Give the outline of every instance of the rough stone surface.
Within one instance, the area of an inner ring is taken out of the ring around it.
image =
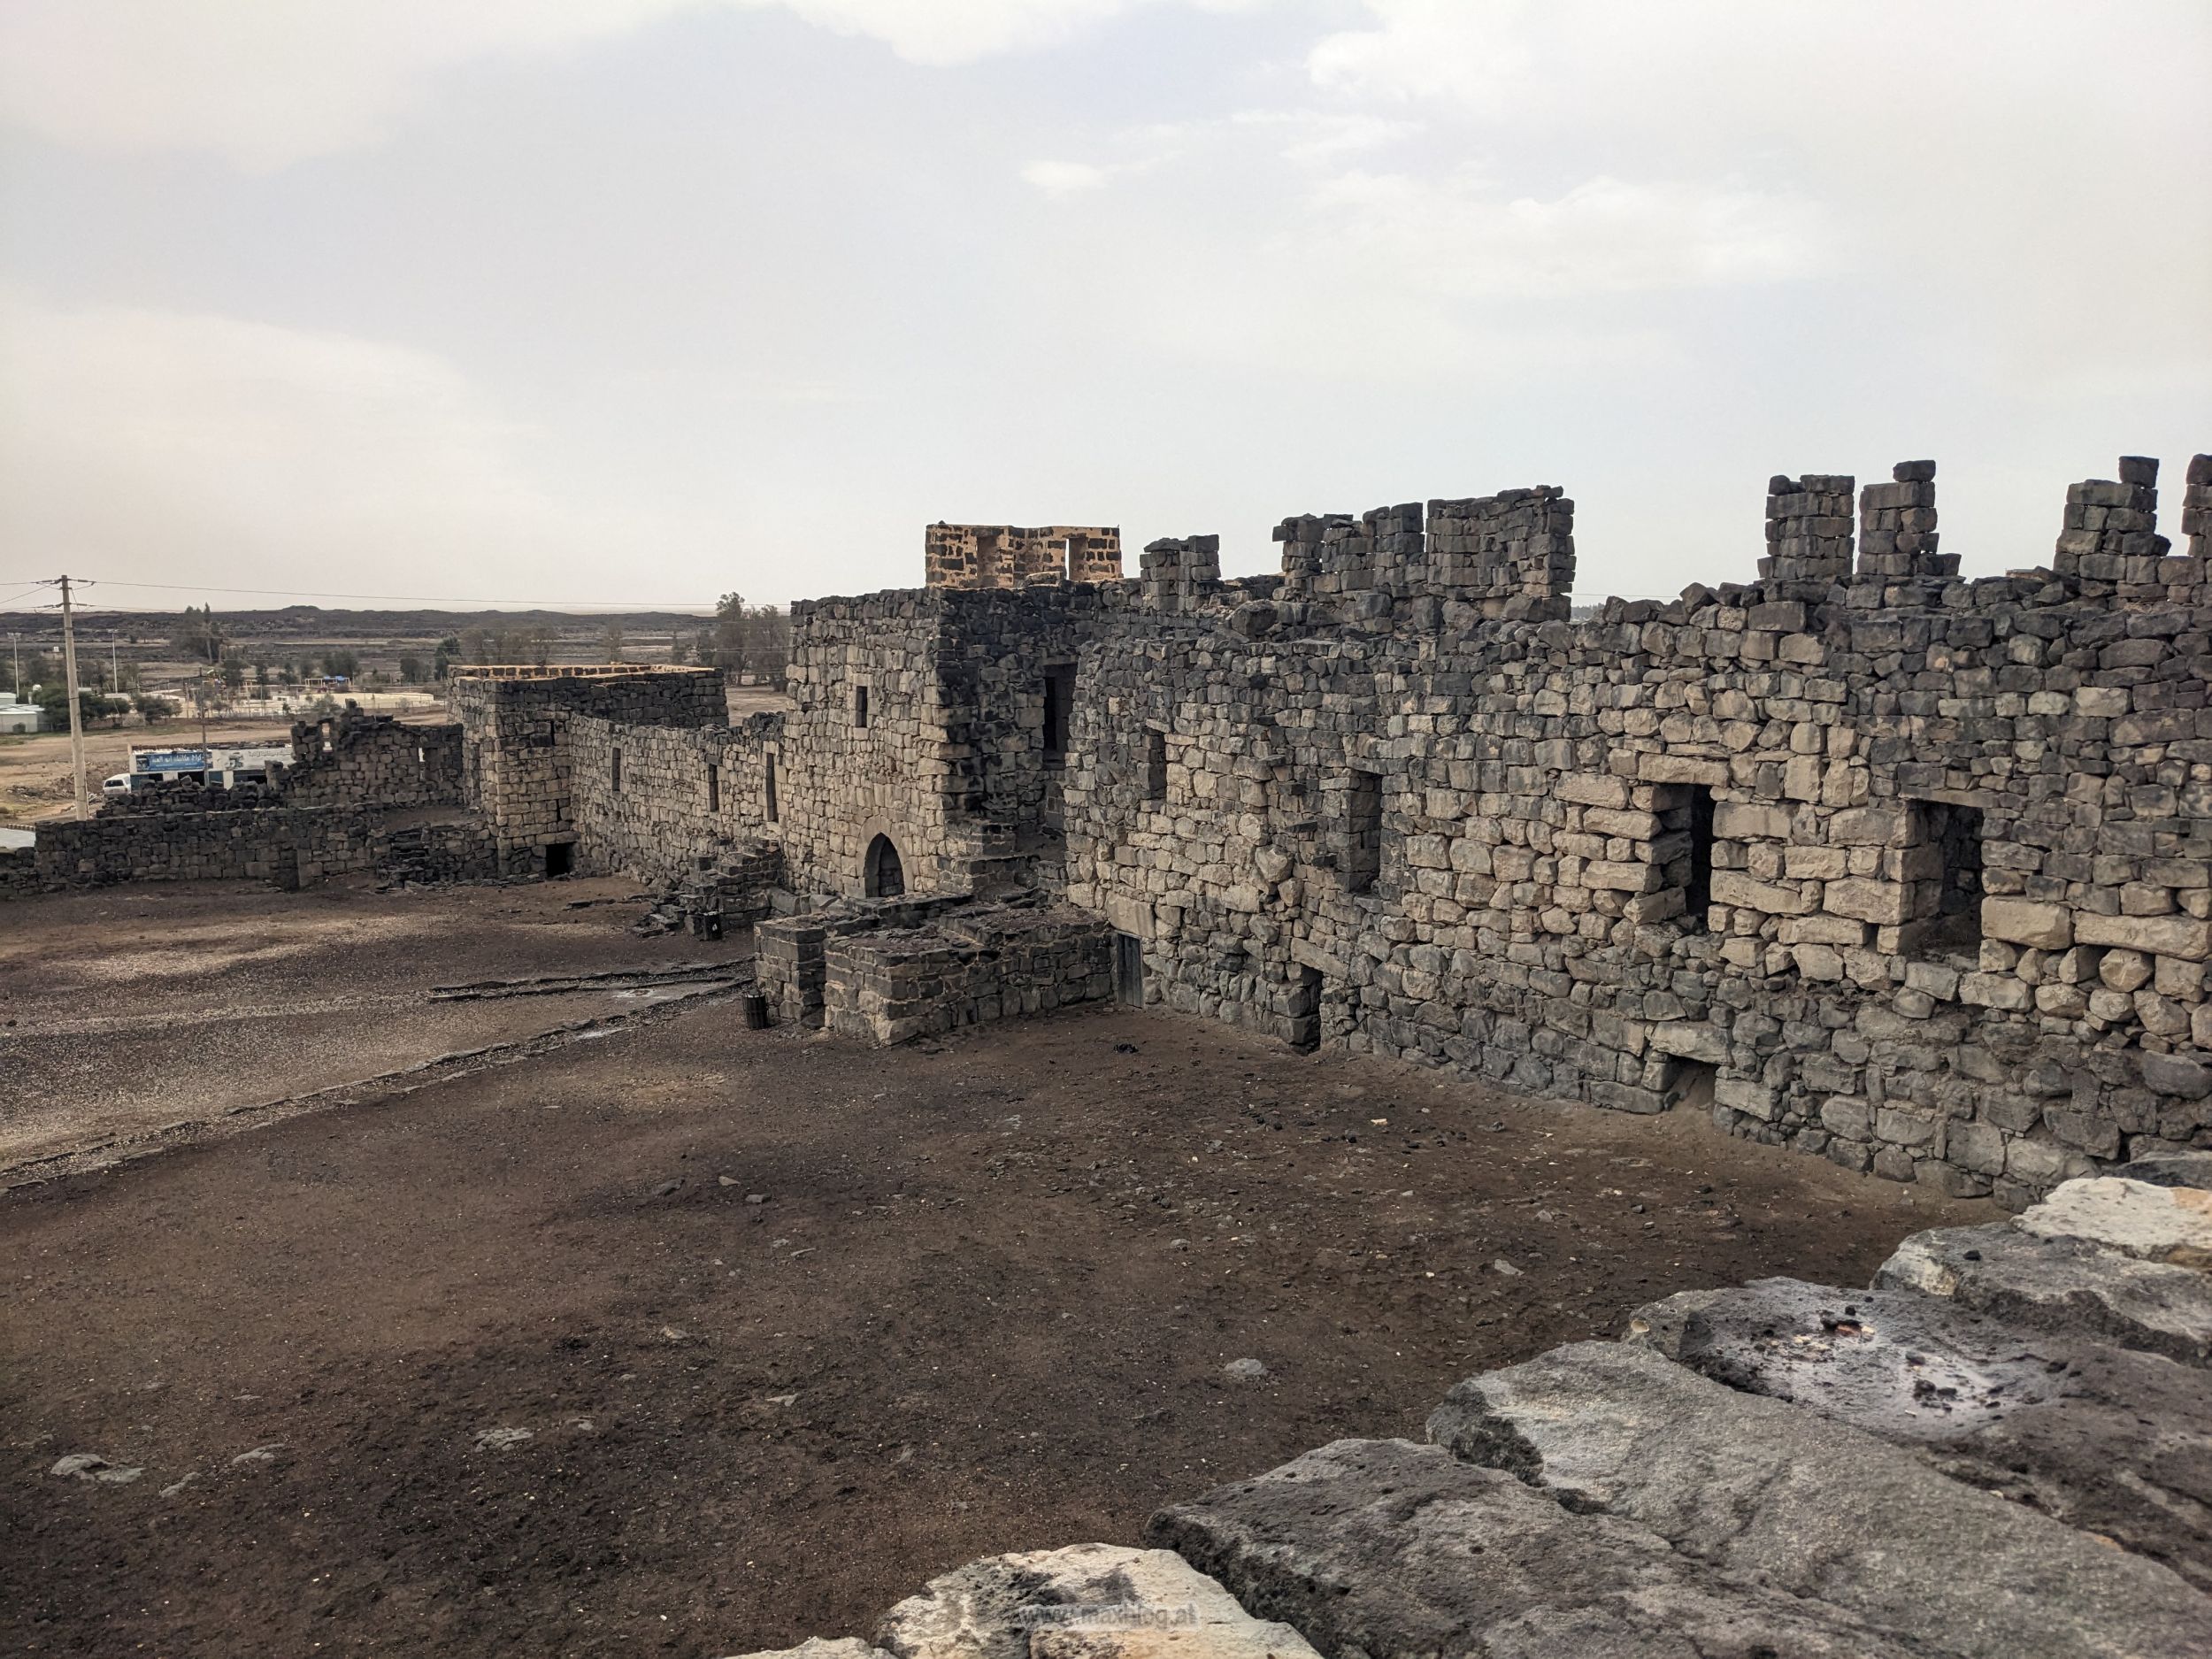
[[[778,1650],[759,1650],[744,1655],[733,1655],[730,1659],[882,1659],[882,1650],[862,1640],[851,1638],[837,1639],[811,1638],[793,1647]]]
[[[2185,1187],[2212,1190],[2212,1151],[2158,1154],[2138,1157],[2115,1172],[2127,1179],[2165,1187]]]
[[[878,1640],[897,1659],[1318,1659],[1294,1629],[1254,1618],[1227,1591],[1171,1551],[1083,1543],[1064,1548],[985,1558],[933,1580],[923,1594],[898,1603],[884,1619]]]
[[[1988,1227],[1931,1230],[1907,1238],[1874,1276],[1876,1288],[1909,1290],[1953,1300],[1963,1308],[2024,1325],[2155,1353],[2195,1366],[2212,1365],[2212,1277],[2192,1268],[2137,1260],[2117,1251],[2073,1240],[2041,1240],[2002,1224]]]
[[[1574,1655],[1578,1659],[1747,1659],[1785,1654],[1807,1659],[1928,1653],[1916,1642],[1875,1631],[1841,1609],[1769,1590],[1687,1558],[1646,1528],[1619,1516],[1576,1514],[1501,1472],[1455,1462],[1439,1448],[1402,1441],[1343,1440],[1310,1453],[1257,1479],[1223,1487],[1156,1515],[1147,1532],[1219,1580],[1255,1613],[1299,1628],[1323,1653],[1379,1659],[1430,1659],[1433,1655]]]
[[[1853,1429],[1779,1402],[1737,1393],[1633,1345],[1583,1342],[1458,1385],[1431,1419],[1430,1434],[1463,1459],[1509,1471],[1578,1508],[1601,1509],[1647,1525],[1687,1555],[1789,1592],[1836,1602],[1878,1626],[1910,1632],[1948,1653],[1999,1659],[2202,1655],[2212,1601],[2169,1570],[1939,1474],[1916,1458]]]
[[[2068,1181],[2015,1219],[2014,1225],[2038,1238],[2072,1240],[2106,1247],[2141,1260],[2212,1270],[2212,1193],[2196,1187],[2163,1186],[2114,1177]]]
[[[1687,1293],[1639,1310],[1630,1322],[1632,1339],[1729,1387],[1793,1402],[1896,1444],[1921,1448],[1932,1466],[2164,1563],[2202,1589],[2212,1589],[2212,1375],[2159,1356],[2027,1329],[1968,1313],[1949,1302],[1910,1293],[1845,1290],[1777,1278],[1732,1289]]]

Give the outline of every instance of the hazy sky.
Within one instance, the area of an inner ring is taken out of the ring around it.
[[[1558,482],[1576,497],[1584,597],[1750,576],[1768,474],[1816,469],[1881,477],[1897,458],[1938,457],[1946,545],[1978,573],[2047,559],[2066,485],[2136,451],[2164,457],[2170,534],[2186,455],[2212,446],[2212,12],[2206,0],[0,0],[0,595],[60,569],[107,581],[94,602],[173,606],[188,596],[123,581],[437,598],[705,603],[727,588],[764,600],[918,583],[929,519],[1119,524],[1132,549],[1158,535],[1220,532],[1230,571],[1274,568],[1269,526],[1282,516]],[[211,592],[219,608],[280,602]]]

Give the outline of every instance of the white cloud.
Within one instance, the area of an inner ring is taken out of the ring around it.
[[[215,152],[250,170],[265,171],[376,142],[391,132],[439,72],[483,58],[559,51],[630,32],[685,11],[784,9],[815,27],[879,42],[917,64],[948,65],[1058,44],[1110,18],[1158,0],[13,0],[0,14],[0,119],[67,145],[101,150],[182,150]],[[1201,9],[1233,12],[1259,0],[1180,0]]]
[[[422,593],[453,589],[451,570],[466,568],[470,584],[524,580],[523,595],[540,591],[544,559],[577,568],[613,548],[594,533],[614,528],[603,516],[539,482],[531,465],[532,433],[510,419],[450,365],[426,352],[380,342],[210,315],[126,308],[63,309],[0,291],[0,540],[40,567],[134,571],[172,581],[197,568],[241,586]]]
[[[1729,188],[1632,184],[1608,177],[1592,178],[1552,201],[1504,197],[1480,180],[1352,172],[1327,180],[1314,192],[1313,206],[1331,227],[1405,280],[1435,293],[1473,298],[1631,292],[1773,280],[1807,274],[1828,262],[1831,251],[1816,211],[1802,201]]]
[[[1097,189],[1108,182],[1113,170],[1089,164],[1041,159],[1021,168],[1020,177],[1051,196],[1062,196]]]

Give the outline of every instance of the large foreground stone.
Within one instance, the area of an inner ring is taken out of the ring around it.
[[[2114,1177],[2100,1177],[2063,1182],[2045,1199],[2014,1218],[2013,1225],[2036,1238],[2074,1240],[2103,1246],[2141,1260],[2212,1271],[2212,1192],[2187,1187],[2171,1187]]]
[[[2119,1176],[2155,1185],[2212,1189],[2212,1151],[2186,1151],[2139,1156],[2112,1172]]]
[[[1878,1659],[1932,1650],[1873,1630],[1847,1613],[1744,1582],[1678,1554],[1647,1529],[1616,1516],[1575,1514],[1504,1474],[1456,1462],[1438,1448],[1402,1441],[1344,1440],[1310,1453],[1258,1479],[1224,1487],[1155,1516],[1148,1532],[1228,1586],[1253,1613],[1296,1625],[1324,1654],[1373,1659]]]
[[[1737,1393],[1635,1345],[1589,1342],[1562,1348],[1526,1363],[1460,1383],[1430,1420],[1431,1436],[1466,1460],[1504,1470],[1558,1494],[1563,1502],[1632,1518],[1695,1558],[1797,1594],[1816,1597],[1967,1659],[2203,1659],[2212,1625],[2212,1601],[2170,1571],[1991,1494],[1944,1478],[1914,1456],[1848,1427],[1779,1402]]]
[[[1087,1544],[981,1559],[931,1581],[924,1593],[896,1604],[884,1620],[879,1640],[896,1659],[1319,1659],[1294,1630],[1251,1617],[1229,1594],[1170,1550]]]
[[[2015,1500],[2169,1566],[2201,1589],[2212,1590],[2212,1373],[2151,1355],[2004,1324],[1915,1293],[1844,1290],[1775,1278],[1737,1288],[1686,1293],[1641,1310],[1631,1318],[1631,1338],[1730,1387],[1793,1402],[1899,1445],[1918,1448],[1932,1468]]]
[[[1875,1287],[1913,1291],[1952,1300],[1963,1308],[2024,1325],[2157,1353],[2195,1366],[2212,1364],[2212,1275],[2170,1263],[2139,1261],[2118,1251],[2073,1239],[2039,1239],[2004,1224],[1985,1227],[1933,1230],[1909,1236],[1875,1274]]]

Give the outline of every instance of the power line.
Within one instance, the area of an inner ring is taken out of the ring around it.
[[[203,584],[165,584],[108,579],[101,586],[190,593],[240,594],[258,596],[342,599],[388,603],[447,605],[526,606],[548,609],[579,606],[630,610],[710,610],[712,604],[697,602],[585,601],[511,598],[479,598],[431,595],[398,595],[326,592],[293,588],[272,590],[235,588]]]

